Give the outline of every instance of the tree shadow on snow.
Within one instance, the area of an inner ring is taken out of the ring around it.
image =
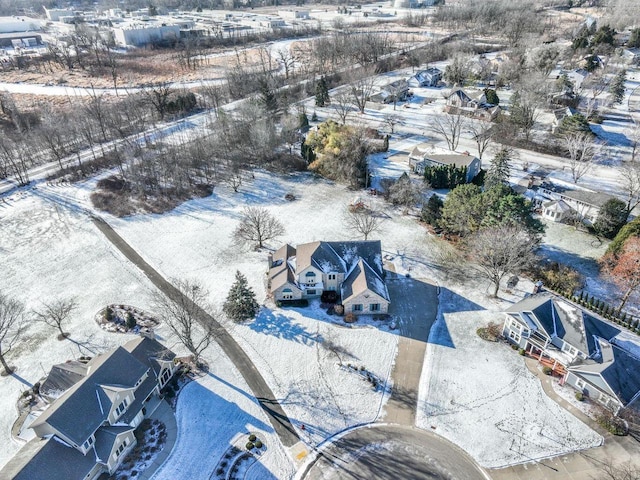
[[[275,312],[268,308],[263,308],[254,320],[249,324],[249,328],[257,333],[261,333],[307,345],[323,341],[322,336],[308,331],[302,326],[293,322],[288,316]]]

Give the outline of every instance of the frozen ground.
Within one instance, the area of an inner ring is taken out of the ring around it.
[[[489,321],[502,321],[500,314],[453,291],[445,288],[441,291],[439,317],[430,335],[421,382],[417,423],[421,428],[432,429],[463,448],[483,466],[489,468],[524,462],[600,445],[602,438],[546,396],[537,378],[527,370],[522,358],[504,343],[488,343],[476,335],[475,330]]]
[[[185,386],[178,397],[176,416],[178,429],[178,436],[172,452],[163,465],[152,478],[156,480],[171,480],[208,478],[213,474],[220,459],[231,445],[236,434],[252,432],[257,433],[267,450],[249,470],[244,478],[254,480],[273,480],[291,478],[294,473],[294,467],[262,409],[248,389],[242,378],[228,358],[223,355],[216,355],[216,349],[209,349],[204,358],[210,365],[209,373]]]

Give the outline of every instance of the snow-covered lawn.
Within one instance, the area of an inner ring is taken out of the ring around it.
[[[210,348],[203,358],[210,364],[210,371],[205,375],[187,384],[181,391],[178,398],[176,414],[178,433],[177,440],[169,457],[152,478],[156,480],[180,480],[208,478],[214,473],[221,458],[232,444],[232,440],[238,433],[257,432],[266,447],[266,452],[260,456],[260,460],[252,465],[244,478],[258,480],[281,479],[292,478],[294,471],[293,464],[281,444],[266,416],[236,369],[226,356],[217,354],[215,349]]]
[[[102,330],[94,320],[94,314],[109,303],[126,303],[135,305],[146,309],[152,286],[145,277],[109,244],[86,216],[70,212],[63,207],[51,204],[40,196],[37,190],[25,195],[14,195],[10,203],[0,207],[0,263],[2,267],[0,278],[0,292],[24,302],[28,309],[42,307],[41,303],[65,297],[75,297],[79,306],[63,329],[70,333],[70,339],[58,342],[55,329],[43,324],[32,322],[25,339],[8,356],[9,363],[17,367],[16,376],[0,378],[0,459],[0,465],[5,464],[20,446],[10,440],[10,429],[18,414],[14,406],[21,391],[41,379],[53,364],[87,355],[91,356],[130,340],[132,335],[109,333]]]
[[[505,344],[486,342],[476,335],[476,329],[491,321],[501,322],[502,316],[448,289],[441,289],[439,318],[430,335],[421,382],[417,423],[422,428],[431,429],[460,446],[484,467],[498,467],[551,456],[600,445],[602,438],[546,396],[537,378],[529,372],[520,356]]]

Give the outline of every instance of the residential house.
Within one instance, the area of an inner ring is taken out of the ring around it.
[[[139,337],[107,353],[95,357],[85,362],[76,362],[72,368],[53,367],[51,374],[54,378],[43,383],[52,402],[30,425],[37,438],[28,442],[10,462],[0,472],[0,478],[9,480],[31,480],[41,478],[51,480],[95,479],[103,473],[112,474],[125,456],[136,444],[134,429],[159,405],[161,390],[176,372],[178,365],[174,362],[175,354],[155,340],[147,337]],[[59,391],[52,395],[55,389],[51,386],[57,387]]]
[[[356,314],[386,314],[390,303],[389,294],[385,283],[380,241],[361,241],[329,242],[317,241],[300,245],[296,247],[286,244],[269,256],[268,291],[276,301],[318,298],[326,291],[336,292],[340,297],[345,313],[352,312]]]
[[[379,92],[372,94],[369,98],[371,101],[381,103],[394,103],[406,100],[409,94],[409,85],[406,80],[400,79],[383,86]]]
[[[615,197],[604,193],[588,190],[570,189],[557,184],[552,184],[544,181],[538,188],[538,193],[549,200],[562,201],[571,209],[573,215],[586,224],[591,225],[597,220],[600,210],[605,203]]]
[[[434,67],[430,67],[426,69],[419,71],[412,76],[407,80],[409,87],[436,87],[442,80],[443,72],[439,69]]]
[[[442,153],[433,146],[429,144],[418,144],[411,152],[409,156],[409,164],[411,169],[418,175],[424,175],[425,166],[448,166],[452,165],[459,168],[464,166],[467,170],[467,183],[471,182],[480,172],[481,168],[481,160],[467,152],[461,153]]]
[[[446,100],[445,111],[450,114],[460,114],[474,118],[487,121],[493,121],[498,117],[501,111],[500,106],[489,104],[483,91],[478,92],[476,96],[472,97],[461,88],[455,85],[450,91],[444,94]]]
[[[632,65],[640,65],[640,48],[624,48],[621,54],[622,58],[628,63]]]
[[[588,312],[561,297],[545,292],[524,299],[507,309],[502,333],[506,339],[563,375],[561,380],[617,414],[622,407],[635,406],[640,393],[640,343],[637,337],[626,332],[596,315]]]
[[[554,117],[551,129],[553,133],[557,133],[559,128],[561,125],[563,120],[568,117],[571,117],[579,113],[578,111],[573,108],[569,106],[566,106],[562,108],[558,108],[553,111]]]

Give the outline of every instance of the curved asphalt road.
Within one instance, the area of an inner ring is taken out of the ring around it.
[[[308,470],[304,480],[401,480],[405,479],[418,480],[483,480],[487,478],[466,453],[446,440],[430,432],[410,427],[382,424],[355,430],[333,443],[318,455],[317,459]]]
[[[276,399],[273,393],[249,357],[233,338],[212,316],[197,306],[199,312],[199,316],[215,325],[215,339],[225,353],[232,361],[247,383],[264,411],[267,415],[274,429],[285,447],[291,447],[300,440],[288,417]],[[92,221],[111,243],[142,271],[157,288],[170,298],[182,297],[182,294],[158,272],[152,267],[106,222],[101,218],[91,215]]]

